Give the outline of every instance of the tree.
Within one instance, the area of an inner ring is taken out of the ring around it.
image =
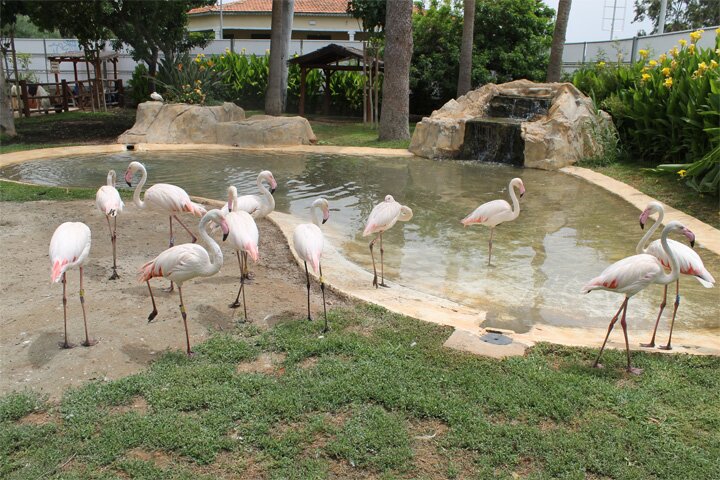
[[[412,13],[413,7],[412,0],[391,0],[387,5],[385,28],[385,74],[383,84],[383,99],[380,123],[379,140],[391,140],[406,139],[410,137],[409,128],[409,84],[410,66],[413,48],[412,25]]]
[[[556,82],[560,81],[562,66],[562,59],[570,10],[571,6],[572,0],[559,0],[557,15],[553,36],[550,57],[547,74],[547,82]]]
[[[665,25],[665,32],[679,31],[717,25],[720,25],[720,8],[716,0],[668,0]],[[660,6],[660,0],[635,0],[634,5],[635,16],[632,22],[643,21],[649,18],[653,23],[653,29],[651,33],[656,33],[658,29]]]
[[[475,0],[464,0],[463,17],[463,26],[458,80],[457,89],[457,98],[471,90],[473,38],[475,4]]]
[[[347,12],[351,14],[355,18],[361,20],[363,27],[363,31],[367,32],[371,32],[377,29],[383,31],[386,18],[386,0],[350,0],[348,4]]]
[[[272,115],[279,115],[285,110],[287,95],[287,76],[289,53],[289,45],[292,28],[292,21],[294,6],[294,0],[272,0],[271,39],[268,82],[265,100],[265,113]]]
[[[9,36],[12,47],[15,82],[18,78],[17,62],[14,47],[14,41],[15,29],[18,18],[27,11],[28,4],[19,1],[3,0],[0,3],[0,11],[3,13],[0,16],[0,28],[3,37]],[[1,48],[3,57],[0,61],[0,131],[9,137],[13,137],[17,135],[14,123],[14,114],[12,109],[8,86],[6,85],[4,64],[8,52],[4,41]]]
[[[11,105],[11,101],[7,89],[5,78],[4,61],[0,60],[0,132],[9,137],[15,137],[17,134],[14,123],[14,114]]]

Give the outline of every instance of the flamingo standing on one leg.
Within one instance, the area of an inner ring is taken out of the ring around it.
[[[274,211],[275,205],[275,201],[272,195],[277,187],[277,183],[271,171],[264,170],[257,176],[257,184],[260,194],[237,196],[237,190],[235,186],[228,187],[229,201],[227,206],[223,206],[222,211],[227,213],[231,210],[227,208],[231,205],[235,205],[234,210],[242,210],[250,214],[256,219],[264,218]],[[263,185],[263,180],[267,182],[270,186],[269,190]]]
[[[325,286],[321,266],[321,257],[323,249],[324,239],[323,234],[320,228],[321,221],[323,225],[329,218],[329,205],[327,200],[323,198],[319,198],[312,203],[311,210],[312,223],[298,225],[294,231],[293,242],[294,248],[298,255],[304,262],[306,273],[308,320],[312,320],[310,310],[310,282],[308,270],[308,263],[309,261],[315,273],[319,276],[320,284],[323,300],[323,305],[325,324],[323,332],[328,332],[327,316],[325,298]],[[316,216],[316,208],[322,211],[322,221]]]
[[[520,198],[525,194],[525,188],[521,178],[513,178],[510,182],[508,188],[513,205],[512,207],[504,200],[495,200],[482,204],[460,222],[465,226],[477,223],[488,226],[490,230],[488,266],[491,264],[493,231],[495,227],[503,222],[515,220],[519,216],[520,210],[519,201],[515,194],[515,187],[519,188]]]
[[[248,266],[248,254],[256,263],[259,257],[258,247],[259,235],[257,226],[250,214],[245,211],[236,209],[236,195],[232,202],[228,204],[229,213],[225,216],[229,229],[228,242],[236,252],[238,259],[240,270],[240,287],[235,300],[230,306],[230,308],[237,308],[240,306],[239,299],[242,292],[243,298],[244,318],[247,322],[247,312],[244,287],[245,285],[245,279],[249,277]],[[230,186],[228,190],[232,189],[236,191],[234,186]]]
[[[405,206],[394,200],[393,195],[387,195],[384,201],[375,206],[371,212],[365,228],[363,232],[363,237],[375,233],[379,234],[370,242],[369,247],[373,263],[374,275],[373,284],[377,289],[378,286],[388,287],[384,282],[384,251],[382,243],[382,234],[393,226],[398,220],[406,222],[413,218],[413,213],[410,207]],[[381,263],[381,281],[378,285],[373,249],[374,243],[379,239],[380,243]]]
[[[634,374],[639,374],[643,370],[631,367],[630,355],[626,324],[627,303],[631,297],[652,283],[666,285],[675,281],[679,274],[679,264],[674,250],[669,246],[667,236],[672,231],[680,231],[689,239],[691,245],[694,245],[695,236],[691,231],[678,222],[672,221],[662,230],[661,241],[662,248],[668,257],[671,270],[668,275],[659,259],[649,254],[639,254],[627,257],[607,267],[599,276],[594,278],[583,287],[582,291],[588,293],[593,290],[605,290],[625,294],[625,299],[610,322],[605,340],[592,367],[602,368],[599,362],[609,336],[622,310],[621,324],[624,334],[627,357],[627,371]]]
[[[80,288],[79,293],[83,316],[86,340],[81,345],[88,347],[96,344],[96,340],[90,340],[87,327],[83,281],[83,267],[87,259],[91,246],[91,231],[86,224],[79,222],[65,222],[56,229],[50,242],[49,253],[52,265],[51,276],[52,283],[62,280],[63,288],[64,334],[64,342],[60,343],[61,348],[71,348],[75,345],[68,343],[67,330],[67,304],[66,287],[67,283],[66,274],[68,269],[79,266]]]
[[[191,201],[189,195],[181,188],[174,185],[161,183],[152,186],[145,191],[144,201],[140,199],[140,193],[147,179],[147,172],[143,164],[134,160],[129,165],[124,177],[128,186],[132,186],[132,180],[134,173],[138,170],[142,171],[142,176],[134,191],[133,200],[137,207],[143,209],[148,207],[152,209],[164,211],[169,214],[170,230],[169,248],[174,246],[173,225],[173,218],[186,230],[191,237],[192,244],[197,242],[197,238],[177,216],[178,212],[189,212],[196,216],[202,216],[207,212],[203,206]],[[169,290],[173,289],[172,281]]]
[[[96,205],[99,211],[105,215],[109,227],[113,253],[113,272],[109,279],[114,280],[120,278],[117,272],[116,259],[116,239],[117,217],[123,210],[124,204],[120,197],[119,193],[115,187],[116,181],[116,171],[110,170],[107,176],[107,184],[100,187],[96,195]],[[110,217],[113,217],[113,227],[110,223]]]
[[[164,251],[153,260],[143,265],[140,270],[138,280],[147,283],[153,306],[153,310],[148,317],[148,322],[152,321],[158,313],[149,280],[155,277],[166,277],[177,284],[180,301],[180,309],[185,328],[188,356],[192,355],[187,324],[187,316],[182,295],[182,285],[185,281],[198,277],[208,277],[216,274],[220,269],[223,263],[223,256],[220,247],[209,235],[206,230],[206,225],[211,221],[219,225],[223,233],[223,240],[228,236],[229,228],[224,216],[220,210],[214,209],[205,214],[199,222],[199,235],[211,249],[211,254],[202,246],[192,243],[174,246]]]
[[[700,257],[694,250],[679,242],[668,240],[668,244],[677,257],[680,274],[694,276],[705,288],[712,288],[716,280],[705,267]],[[646,248],[647,243],[653,234],[661,224],[664,217],[664,210],[661,204],[657,202],[650,202],[640,216],[640,225],[642,229],[649,218],[653,213],[658,213],[657,220],[639,242],[636,249],[636,253],[646,253],[658,258],[665,268],[670,268],[669,258],[665,253],[659,240],[655,240]],[[680,303],[679,284],[679,276],[676,282],[676,294],[669,335],[667,345],[657,347],[664,350],[672,350],[671,339],[677,311]],[[668,284],[665,283],[663,297],[650,342],[640,345],[644,347],[654,347],[656,334],[660,318],[666,305]]]

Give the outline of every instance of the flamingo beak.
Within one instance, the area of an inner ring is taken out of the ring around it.
[[[274,178],[271,178],[270,180],[271,184],[271,188],[270,191],[272,195],[275,191],[277,187],[277,183]]]
[[[220,226],[223,233],[223,240],[224,242],[227,238],[229,233],[229,228],[227,223],[225,219],[224,218],[220,220]]]
[[[521,186],[520,191],[520,198],[522,198],[523,197],[525,193],[525,189],[524,186]]]
[[[132,187],[132,180],[133,172],[129,169],[128,169],[125,174],[125,180],[128,186],[131,187]]]
[[[695,236],[693,232],[686,228],[684,228],[682,232],[688,239],[690,244],[691,248],[694,248],[695,242]]]
[[[323,217],[322,224],[325,224],[329,218],[330,214],[329,213],[329,209],[323,209]]]
[[[644,226],[647,221],[649,217],[650,213],[648,210],[644,210],[641,215],[639,220],[641,229],[645,230],[644,229]]]
[[[227,205],[228,211],[228,213],[232,212],[232,201],[228,201]]]

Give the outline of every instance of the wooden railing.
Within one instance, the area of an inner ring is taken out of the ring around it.
[[[13,83],[11,90],[12,107],[14,111],[18,111],[22,115],[30,117],[33,110],[48,112],[53,109],[56,113],[69,111],[71,106],[82,110],[100,111],[113,106],[125,107],[125,94],[122,79],[103,79],[99,82],[91,79],[74,82],[63,80],[59,83],[35,83],[29,84],[24,80],[19,81],[20,93]],[[42,87],[48,95],[38,95],[38,87]]]

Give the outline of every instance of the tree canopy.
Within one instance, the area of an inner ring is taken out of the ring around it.
[[[720,7],[717,0],[668,0],[666,13],[665,32],[680,31],[716,25],[720,25]],[[659,24],[660,0],[635,0],[634,5],[635,16],[633,22],[649,19],[653,22],[653,29],[651,33],[657,33]]]

